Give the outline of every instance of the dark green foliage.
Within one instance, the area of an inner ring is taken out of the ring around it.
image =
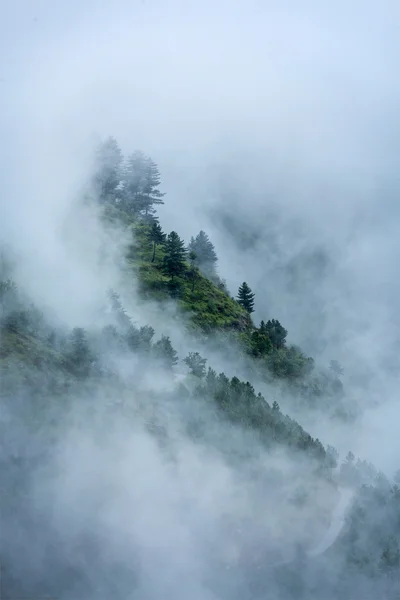
[[[264,322],[262,321],[259,329],[256,329],[252,332],[250,342],[250,352],[253,356],[258,357],[264,356],[268,354],[272,351],[273,346],[270,338],[265,328]]]
[[[205,232],[202,229],[194,239],[192,236],[187,249],[195,254],[194,263],[206,277],[213,279],[216,277],[216,268],[217,256],[213,245]]]
[[[313,363],[312,359],[308,358],[292,345],[291,347],[287,348],[274,349],[266,358],[266,364],[274,377],[281,378],[285,378],[289,380],[294,380],[308,374],[313,367]]]
[[[163,335],[160,340],[155,343],[153,347],[153,357],[165,368],[170,369],[178,363],[178,358],[177,353],[174,348],[173,348],[169,337]]]
[[[175,276],[182,276],[186,270],[186,250],[183,241],[175,231],[172,231],[168,236],[165,243],[165,253],[163,265],[164,272],[173,280]]]
[[[183,359],[183,361],[190,369],[192,374],[200,378],[204,377],[206,371],[206,367],[207,359],[202,358],[198,352],[189,352],[188,356]]]
[[[284,347],[286,342],[287,330],[282,326],[278,320],[273,319],[266,322],[268,323],[261,322],[260,329],[266,333],[267,333],[272,343],[275,348],[279,349]]]
[[[276,401],[271,407],[261,394],[256,394],[252,385],[248,382],[242,382],[235,376],[230,381],[223,372],[217,376],[215,371],[209,368],[204,382],[198,389],[198,394],[214,398],[220,411],[230,420],[234,423],[250,429],[257,433],[261,441],[265,446],[270,447],[275,443],[280,443],[306,451],[326,469],[330,463],[327,459],[325,450],[318,438],[315,440],[305,432],[297,422],[282,414]]]
[[[239,287],[238,292],[238,297],[237,295],[238,303],[249,313],[254,312],[254,302],[255,294],[251,290],[247,283],[243,281],[243,284]]]
[[[157,220],[154,220],[151,226],[149,234],[149,239],[153,244],[153,252],[151,262],[154,262],[156,253],[156,247],[161,244],[165,242],[165,235],[160,225]]]

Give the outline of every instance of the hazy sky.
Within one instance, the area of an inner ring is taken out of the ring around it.
[[[233,292],[245,278],[257,293],[257,318],[279,317],[287,327],[293,340],[312,350],[320,337],[325,361],[334,355],[348,364],[364,362],[369,366],[387,362],[387,354],[397,355],[397,330],[393,325],[400,297],[397,275],[399,244],[398,161],[399,147],[398,21],[400,10],[396,2],[294,2],[237,1],[203,2],[153,1],[43,2],[12,2],[3,10],[0,34],[3,149],[5,201],[1,209],[10,234],[39,280],[59,276],[62,249],[57,232],[65,212],[89,169],[92,146],[101,136],[116,135],[126,153],[140,147],[159,163],[167,197],[160,216],[167,231],[175,228],[187,240],[202,227],[212,235],[220,260],[220,271]],[[324,278],[299,265],[296,288],[293,294],[282,268],[300,256],[322,248],[330,260]],[[250,231],[261,233],[259,243],[245,251],[237,249],[236,242],[213,214],[222,209]],[[274,235],[279,252],[275,257],[262,229]],[[270,206],[276,207],[280,221],[271,227]],[[69,277],[74,289],[79,278]]]
[[[219,257],[219,269],[233,294],[244,279],[256,292],[256,319],[278,317],[289,331],[290,340],[302,345],[324,363],[336,357],[345,365],[345,391],[366,402],[371,398],[387,405],[366,413],[353,432],[318,421],[310,431],[325,443],[336,442],[342,452],[351,449],[392,474],[399,454],[397,372],[389,369],[400,348],[398,332],[400,223],[399,182],[399,5],[398,1],[199,0],[9,0],[2,8],[0,23],[0,190],[0,238],[11,244],[21,258],[18,280],[39,304],[45,301],[70,325],[86,326],[104,289],[115,282],[114,251],[117,259],[120,239],[111,243],[87,210],[73,205],[92,166],[92,150],[100,138],[114,134],[126,153],[141,148],[159,164],[166,198],[160,216],[165,230],[176,229],[187,241],[202,228],[210,233]],[[236,482],[230,483],[230,472],[196,446],[182,445],[181,471],[171,479],[152,445],[117,427],[98,443],[91,417],[84,421],[88,431],[76,427],[53,459],[57,476],[47,490],[38,479],[37,497],[43,501],[45,521],[54,507],[62,532],[71,525],[71,539],[92,519],[93,531],[108,538],[101,549],[129,561],[129,538],[138,535],[145,548],[146,585],[162,588],[171,574],[184,597],[206,597],[181,579],[180,564],[187,560],[190,578],[197,586],[198,536],[206,524],[213,528],[213,515],[235,498]],[[276,506],[282,510],[278,495],[267,520],[261,512],[253,522],[276,524]],[[365,395],[351,377],[362,371],[372,377]],[[153,555],[151,545],[158,546],[160,526],[163,540],[179,549],[173,553],[168,546]],[[250,242],[242,249],[231,229],[249,234]],[[97,270],[97,256],[110,247],[109,262]],[[191,527],[182,526],[182,503],[187,506]],[[316,251],[322,256],[318,267],[309,264]],[[42,560],[27,545],[30,560]],[[160,597],[159,588],[148,591],[148,597]],[[105,509],[93,510],[105,497]],[[140,509],[131,510],[140,495]],[[9,536],[18,549],[18,535]],[[290,472],[285,483],[292,485]]]

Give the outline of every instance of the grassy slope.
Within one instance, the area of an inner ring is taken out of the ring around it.
[[[224,291],[211,281],[199,273],[192,292],[192,282],[188,277],[176,278],[179,288],[179,293],[177,299],[178,304],[183,311],[190,314],[190,319],[193,325],[205,332],[221,329],[228,329],[242,331],[251,326],[251,319],[244,309]],[[161,301],[170,299],[171,295],[169,286],[170,278],[164,274],[161,267],[164,254],[162,246],[157,246],[155,260],[151,263],[153,251],[152,245],[147,238],[148,227],[144,223],[130,222],[129,227],[132,231],[134,242],[131,247],[128,262],[136,274],[138,278],[143,296]],[[122,214],[122,220],[126,222],[126,217]]]

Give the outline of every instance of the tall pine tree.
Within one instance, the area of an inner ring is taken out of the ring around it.
[[[163,265],[165,273],[169,275],[173,281],[175,276],[182,276],[186,269],[185,259],[186,261],[186,250],[183,241],[175,231],[172,231],[168,236],[165,243],[165,250],[164,263]]]
[[[288,331],[282,326],[278,320],[272,319],[267,322],[264,326],[265,330],[267,333],[274,347],[278,349],[284,347],[286,342],[286,338]]]
[[[239,304],[249,313],[254,312],[254,302],[255,294],[251,290],[247,283],[243,281],[243,284],[239,287],[237,299]]]
[[[216,268],[217,256],[214,247],[206,233],[202,229],[195,238],[192,237],[188,246],[188,251],[193,251],[196,255],[195,264],[206,277],[212,278],[216,278]]]
[[[123,158],[121,150],[115,138],[110,136],[97,148],[95,159],[95,167],[94,184],[95,190],[101,202],[115,201],[116,197],[118,193],[117,189],[121,181],[122,175],[122,168]]]
[[[172,369],[173,366],[177,364],[178,360],[178,356],[175,350],[172,345],[169,337],[163,335],[160,340],[155,343],[152,349],[153,354],[154,358],[162,364],[162,366],[168,369]]]
[[[162,198],[166,195],[160,191],[159,187],[161,183],[160,174],[158,167],[154,161],[151,158],[147,157],[145,161],[144,185],[143,192],[143,206],[142,210],[144,211],[146,217],[155,213],[154,206],[165,204]]]
[[[149,234],[149,238],[153,245],[153,253],[151,262],[154,262],[155,258],[156,251],[156,247],[161,244],[165,241],[165,235],[160,225],[157,220],[154,220],[151,226]]]
[[[146,218],[154,214],[154,205],[164,204],[163,197],[165,194],[159,190],[160,180],[160,175],[158,167],[155,162],[141,151],[137,151],[130,155],[124,170],[124,178],[125,208],[135,214],[141,214]]]
[[[145,183],[144,175],[146,158],[142,151],[136,151],[128,157],[123,173],[124,195],[124,209],[134,214],[139,214],[143,207],[143,191]]]

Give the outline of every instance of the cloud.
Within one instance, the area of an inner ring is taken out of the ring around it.
[[[395,357],[398,346],[398,168],[399,92],[397,60],[400,46],[395,28],[400,12],[396,2],[313,3],[244,1],[199,2],[121,1],[53,3],[47,0],[10,5],[1,16],[1,89],[5,108],[0,117],[4,137],[0,157],[4,167],[1,179],[0,235],[20,256],[18,279],[38,303],[47,304],[69,325],[91,323],[102,306],[102,290],[120,281],[119,261],[127,241],[114,231],[105,233],[93,208],[75,206],[92,165],[92,151],[100,136],[115,135],[126,153],[140,147],[160,165],[167,202],[160,212],[165,230],[177,229],[187,239],[204,227],[215,243],[221,272],[233,293],[244,278],[256,292],[257,319],[278,317],[289,330],[290,339],[316,354],[321,363],[337,357],[344,364],[347,389],[371,401],[389,400],[385,409],[370,410],[357,432],[332,431],[330,423],[310,423],[319,437],[347,446],[350,442],[381,466],[395,468],[389,450],[378,447],[384,435],[394,449],[397,386]],[[176,542],[180,550],[168,556],[170,573],[180,575],[179,563],[193,561],[188,571],[202,567],[196,536],[237,490],[231,470],[184,445],[178,473],[170,477],[150,440],[142,436],[131,444],[126,431],[119,431],[107,446],[94,450],[90,426],[78,440],[68,431],[58,468],[66,469],[65,479],[48,491],[57,495],[57,515],[76,523],[68,505],[87,493],[88,505],[81,508],[79,528],[91,511],[91,499],[102,495],[108,483],[115,496],[96,523],[118,547],[133,530],[143,543],[155,542],[161,529],[167,542]],[[189,533],[181,525],[181,503],[191,504]],[[169,551],[163,547],[161,555],[149,550],[145,565],[162,563]],[[175,334],[181,348],[186,348],[186,337],[176,327]],[[140,510],[131,518],[130,504],[143,500]],[[112,254],[99,263],[99,254],[106,244]],[[147,457],[144,474],[139,454]],[[141,481],[138,490],[131,481],[134,477]],[[136,307],[133,283],[131,308]],[[81,454],[87,456],[87,464],[79,463]],[[153,319],[162,326],[157,310]],[[119,547],[116,555],[127,556]],[[243,232],[248,238],[239,244]]]

